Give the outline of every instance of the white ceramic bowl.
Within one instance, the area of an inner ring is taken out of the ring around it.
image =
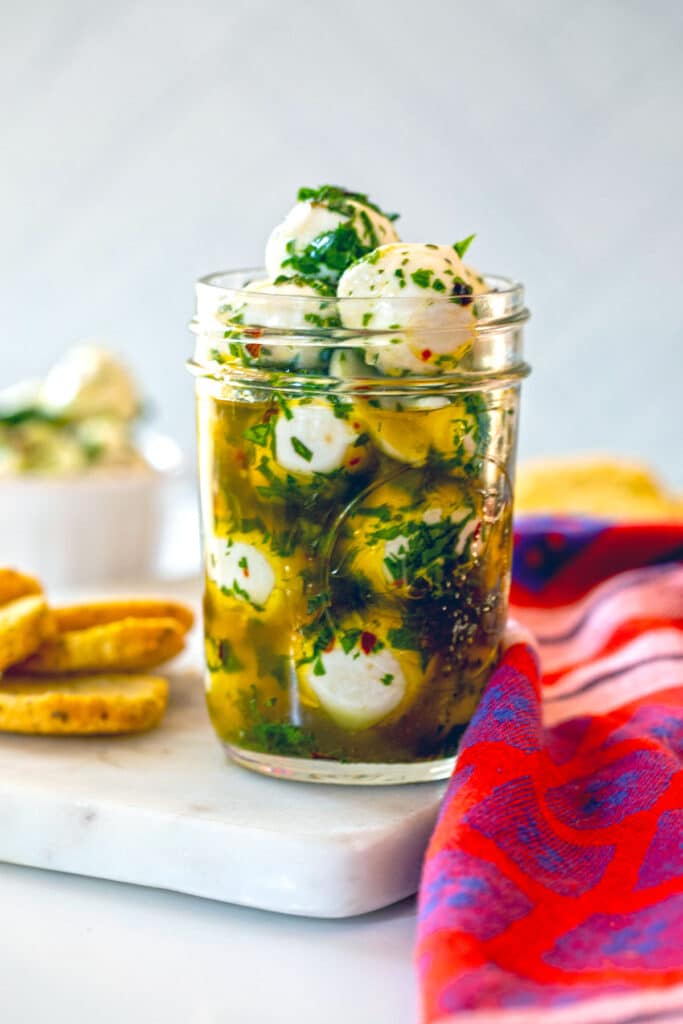
[[[68,477],[34,476],[28,475],[0,480],[0,565],[11,566],[36,575],[48,588],[152,578],[158,566],[165,492],[171,480],[179,478],[183,460],[178,447],[168,438],[149,434],[140,446],[151,467],[147,470],[122,468],[96,470]]]

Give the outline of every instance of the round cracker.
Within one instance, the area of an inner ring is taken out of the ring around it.
[[[48,735],[77,735],[114,734],[145,731],[157,725],[164,713],[168,698],[168,684],[164,678],[141,675],[105,675],[67,680],[56,678],[37,679],[29,677],[17,677],[0,681],[0,731]]]
[[[30,657],[12,669],[13,674],[30,675],[55,675],[94,672],[129,672],[146,670],[171,659],[183,649],[185,642],[185,632],[176,619],[164,618],[157,619],[130,618],[85,629],[60,632],[51,637]]]
[[[53,608],[57,626],[60,631],[79,630],[131,618],[175,619],[186,633],[194,624],[194,614],[191,608],[181,602],[164,598],[123,598],[94,601]]]

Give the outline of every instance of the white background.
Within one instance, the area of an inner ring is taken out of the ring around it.
[[[191,383],[184,370],[195,276],[210,270],[259,262],[266,233],[291,205],[298,185],[331,181],[370,193],[382,206],[402,211],[401,229],[408,239],[449,242],[476,230],[472,263],[525,280],[533,314],[528,351],[536,371],[526,386],[522,444],[523,455],[601,447],[648,457],[672,480],[682,482],[681,440],[683,157],[683,5],[677,0],[477,0],[344,0],[199,0],[176,3],[5,0],[0,9],[2,160],[0,164],[0,289],[2,316],[0,385],[43,369],[69,343],[92,334],[108,338],[129,358],[144,384],[162,427],[192,448]]]

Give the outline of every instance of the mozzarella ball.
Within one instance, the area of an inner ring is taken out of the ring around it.
[[[368,436],[352,405],[338,401],[333,404],[322,398],[317,399],[281,401],[277,413],[271,409],[261,422],[247,429],[244,435],[249,478],[258,496],[274,502],[307,504],[312,500],[338,497],[351,477],[368,469],[372,456]]]
[[[294,275],[302,271],[301,258],[309,257],[315,277],[336,282],[347,266],[362,254],[388,242],[397,241],[399,237],[391,221],[388,217],[357,199],[341,194],[341,198],[299,201],[293,208],[282,223],[275,227],[267,241],[265,262],[267,273],[274,279],[281,274]]]
[[[279,414],[275,427],[275,460],[285,469],[305,475],[316,473],[330,473],[342,467],[349,449],[360,435],[347,420],[337,417],[332,407],[322,402],[309,404],[293,404],[289,406],[290,415]]]
[[[233,537],[213,537],[207,547],[206,560],[208,576],[219,589],[260,609],[265,607],[276,585],[275,567],[264,552],[255,545]]]
[[[478,531],[479,518],[464,488],[452,482],[429,485],[429,498],[421,497],[423,489],[419,473],[411,473],[405,490],[398,487],[396,483],[383,485],[372,492],[347,520],[338,572],[359,575],[368,581],[376,596],[405,598],[417,593],[438,595],[450,589],[454,572],[472,557],[472,543]]]
[[[382,246],[347,269],[339,280],[338,297],[349,302],[339,302],[343,325],[349,329],[397,332],[377,342],[368,341],[366,359],[383,373],[398,376],[408,374],[429,375],[453,370],[472,341],[473,313],[472,286],[467,283],[464,265],[452,247],[415,243],[401,243]]]
[[[299,679],[308,703],[317,703],[338,725],[350,730],[365,730],[393,714],[419,686],[422,676],[419,657],[415,652],[395,651],[390,647],[391,626],[375,614],[364,617],[356,613],[332,631],[324,628],[319,636],[305,642],[299,664]]]
[[[228,358],[238,350],[240,360],[244,365],[285,368],[292,370],[310,370],[322,368],[323,345],[311,338],[311,344],[286,344],[287,337],[262,339],[261,331],[275,329],[293,333],[332,329],[340,325],[335,296],[327,286],[294,279],[276,281],[267,279],[248,283],[232,303],[225,306],[218,316],[228,327],[235,325],[234,336],[217,344],[216,340],[199,335],[197,358],[202,363],[217,348]],[[243,331],[242,327],[252,325],[256,328],[252,337]]]
[[[416,414],[401,408],[395,409],[372,406],[367,402],[363,408],[363,418],[372,441],[382,452],[398,462],[416,466],[424,464],[427,460],[430,449],[431,441],[426,414]]]

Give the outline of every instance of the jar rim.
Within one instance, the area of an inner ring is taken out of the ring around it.
[[[266,270],[260,266],[213,272],[199,278],[196,283],[197,303],[197,314],[193,322],[195,329],[205,324],[210,325],[213,318],[224,307],[254,301],[267,316],[269,309],[284,307],[293,311],[309,308],[312,301],[333,304],[337,309],[350,311],[372,302],[380,301],[391,305],[397,312],[410,310],[423,301],[423,296],[366,296],[340,297],[333,293],[328,295],[322,293],[318,296],[284,294],[275,290],[249,290],[246,285],[267,279]],[[474,320],[475,331],[510,322],[523,322],[530,317],[524,303],[524,284],[507,277],[489,273],[481,275],[488,286],[486,291],[477,293],[472,297],[477,310]],[[443,308],[450,303],[449,296],[434,292],[430,297],[430,308]],[[363,330],[353,330],[355,335],[387,334],[387,330],[375,331],[370,327]],[[319,335],[325,333],[325,328],[317,327],[308,333]]]
[[[316,349],[325,365],[335,351],[355,350],[356,360],[332,373],[332,380],[352,380],[351,389],[372,376],[370,387],[396,386],[398,381],[440,378],[451,385],[480,387],[505,377],[523,378],[529,370],[523,359],[522,326],[530,315],[524,304],[524,289],[520,283],[495,275],[484,275],[490,290],[472,295],[472,316],[457,314],[448,297],[438,292],[411,296],[341,297],[316,293],[300,295],[247,288],[249,282],[262,281],[266,273],[259,267],[211,273],[197,280],[197,312],[189,326],[197,338],[195,356],[188,366],[195,375],[224,380],[228,377],[246,387],[265,385],[270,378],[293,380],[300,375],[311,384],[327,377],[326,369],[321,371]],[[413,366],[382,370],[382,357],[397,344],[410,346],[413,362],[425,353],[439,361],[437,370]],[[382,310],[381,322],[390,326],[371,327],[359,313],[358,302],[364,313],[373,302]],[[244,372],[236,368],[235,363],[242,363]],[[360,319],[363,326],[350,326]]]
[[[253,294],[246,289],[246,285],[258,280],[267,280],[267,273],[264,266],[256,266],[229,269],[211,272],[199,277],[197,283],[215,288],[234,291],[246,291],[247,295]],[[488,273],[482,273],[483,280],[491,282],[493,286],[489,291],[500,294],[516,292],[523,292],[523,284],[507,276]],[[328,297],[336,298],[340,301],[351,303],[355,302],[366,301],[373,296],[355,297],[338,297],[333,294]],[[397,301],[406,301],[404,296],[396,296]],[[297,300],[308,297],[288,296]],[[280,294],[276,291],[267,292],[263,294]],[[437,292],[436,298],[441,298]]]

